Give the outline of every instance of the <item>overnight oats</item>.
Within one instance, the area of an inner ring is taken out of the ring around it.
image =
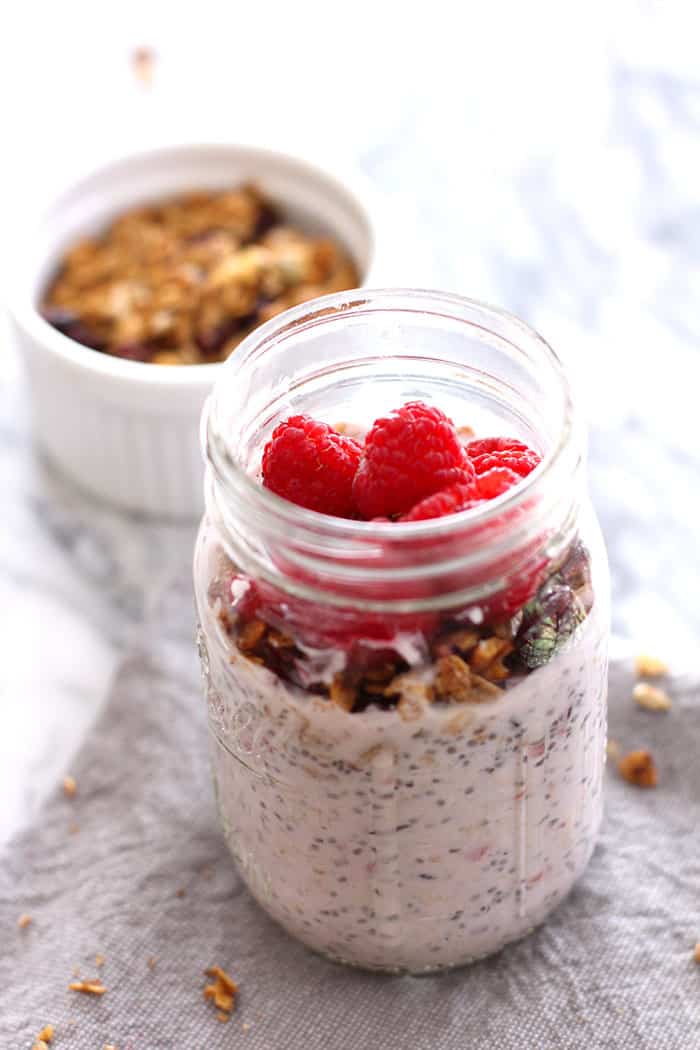
[[[424,292],[356,292],[330,296],[276,318],[250,336],[227,365],[206,413],[207,508],[194,557],[200,648],[206,683],[217,804],[227,843],[252,894],[268,913],[307,945],[340,961],[376,970],[417,973],[454,967],[491,953],[532,930],[567,894],[591,857],[601,819],[606,723],[608,584],[605,550],[585,492],[583,441],[565,374],[555,354],[532,330],[502,312],[453,296]]]

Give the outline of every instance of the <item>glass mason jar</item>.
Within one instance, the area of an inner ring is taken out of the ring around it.
[[[566,895],[590,859],[599,828],[605,748],[609,586],[604,545],[585,492],[583,435],[562,365],[548,345],[526,325],[498,310],[455,296],[425,291],[360,291],[332,295],[289,311],[252,333],[226,364],[208,405],[202,430],[207,456],[206,509],[195,554],[195,579],[218,809],[228,845],[248,888],[263,908],[294,936],[336,960],[380,971],[419,973],[453,967],[486,955],[531,931]],[[366,429],[377,416],[416,398],[438,405],[468,434],[518,436],[542,454],[542,463],[516,488],[488,503],[448,517],[411,523],[364,522],[328,517],[282,500],[258,482],[262,449],[276,423],[300,411],[347,430]]]

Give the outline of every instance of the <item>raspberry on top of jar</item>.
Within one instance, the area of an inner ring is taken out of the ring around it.
[[[577,539],[552,563],[539,554],[510,574],[503,566],[505,585],[479,605],[447,610],[386,615],[375,612],[326,608],[321,616],[315,603],[284,593],[269,583],[239,575],[232,564],[218,578],[210,592],[221,624],[245,657],[268,668],[279,677],[352,713],[371,707],[397,708],[403,718],[415,717],[416,703],[490,702],[561,651],[593,606],[589,551]],[[540,455],[521,440],[503,436],[475,438],[468,427],[459,428],[438,408],[413,400],[376,420],[364,435],[299,414],[278,423],[262,453],[261,484],[292,503],[323,514],[360,521],[402,524],[441,518],[485,505],[519,487],[541,461]],[[332,653],[341,660],[318,659],[321,653]]]
[[[327,293],[357,287],[359,274],[347,253],[333,240],[311,236],[285,221],[279,209],[253,184],[220,191],[198,191],[129,210],[117,217],[103,234],[82,240],[68,250],[42,301],[42,315],[54,328],[83,345],[128,360],[165,365],[209,363],[224,360],[255,327],[288,308]]]

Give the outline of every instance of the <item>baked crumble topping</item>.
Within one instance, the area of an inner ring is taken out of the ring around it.
[[[334,240],[310,236],[285,221],[279,209],[253,184],[217,191],[198,191],[137,207],[120,214],[103,233],[79,241],[67,251],[40,307],[47,322],[84,346],[126,359],[165,365],[205,363],[223,360],[252,329],[285,309],[324,294],[356,287],[360,277],[350,257]]]

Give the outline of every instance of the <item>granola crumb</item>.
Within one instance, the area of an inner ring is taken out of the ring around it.
[[[471,669],[491,681],[501,681],[507,679],[511,672],[503,663],[504,658],[511,653],[514,647],[510,641],[495,636],[479,641],[469,656],[469,665]]]
[[[700,941],[698,941],[695,946],[693,956],[695,962],[700,964]]]
[[[156,968],[157,961],[157,957],[153,956],[150,956],[147,961],[148,968],[152,971]]]
[[[68,986],[70,990],[86,994],[97,996],[101,996],[106,993],[107,989],[99,979],[87,981],[83,980],[72,982]]]
[[[646,654],[639,654],[635,661],[635,669],[638,676],[643,677],[658,677],[668,674],[669,668],[667,664],[662,660],[652,655]]]
[[[176,897],[180,898],[184,897],[186,893],[186,889],[183,887],[181,887],[177,889],[175,893]]]
[[[625,780],[639,787],[648,788],[658,786],[658,773],[651,753],[646,750],[636,750],[629,753],[621,758],[618,763],[618,770]]]
[[[220,1020],[228,1020],[231,1013],[235,1011],[236,1005],[236,996],[238,992],[238,986],[228,973],[218,966],[212,966],[205,971],[206,976],[213,978],[213,982],[205,986],[203,993],[205,1000],[213,1000],[214,1004],[218,1011],[217,1016]]]
[[[224,1023],[228,1022],[230,1018],[229,1014],[222,1011],[218,1011],[216,1015],[217,1019],[221,1022]]]
[[[262,620],[256,619],[252,619],[243,626],[238,634],[237,641],[238,648],[243,652],[247,652],[252,651],[255,647],[263,638],[267,630],[267,626]]]
[[[69,826],[69,833],[72,835],[78,834],[80,831],[80,826],[77,822],[72,822]]]
[[[342,673],[339,672],[335,674],[331,683],[329,694],[331,702],[347,711],[351,711],[355,703],[357,696],[357,689],[345,683]]]
[[[441,700],[451,702],[458,702],[470,699],[472,687],[470,667],[457,654],[451,654],[439,658],[436,665],[435,688],[437,697]]]
[[[105,1044],[103,1048],[103,1050],[118,1050],[118,1048],[113,1044]]]
[[[131,60],[133,72],[138,80],[146,87],[150,87],[152,83],[155,65],[155,53],[151,48],[142,46],[135,49],[132,53]]]
[[[54,1027],[50,1024],[46,1024],[38,1034],[33,1045],[32,1050],[49,1050],[49,1045],[52,1041],[54,1036]]]
[[[31,915],[23,913],[18,917],[17,924],[20,929],[25,929],[31,924],[33,920]]]
[[[49,1050],[49,1045],[45,1040],[37,1039],[32,1046],[32,1050]]]
[[[473,629],[460,629],[441,636],[435,644],[435,656],[444,656],[456,651],[459,655],[464,656],[476,647],[480,640],[479,632]]]
[[[621,756],[621,750],[619,744],[613,739],[608,739],[606,745],[606,752],[608,757],[613,761],[618,761]]]
[[[670,697],[664,690],[644,682],[639,682],[634,687],[632,695],[635,701],[642,707],[648,710],[659,711],[669,711],[672,705]]]
[[[251,1024],[248,1022],[243,1022],[241,1026],[243,1032],[247,1032],[251,1029]]]
[[[66,775],[63,780],[63,790],[66,797],[71,798],[75,797],[77,790],[77,784],[75,778],[70,775]]]
[[[104,956],[98,953],[95,957],[95,963],[98,968],[101,968],[104,964],[106,960]]]

